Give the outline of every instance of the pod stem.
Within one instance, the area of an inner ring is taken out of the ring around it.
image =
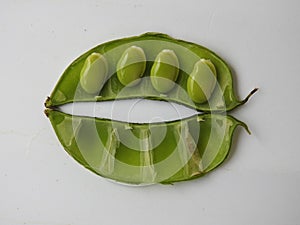
[[[49,96],[48,96],[44,104],[44,105],[46,108],[50,108],[52,104],[52,102]]]
[[[258,90],[258,88],[254,88],[246,97],[245,99],[240,102],[243,104],[244,104],[249,100],[251,96],[255,94]]]
[[[49,117],[49,110],[51,109],[47,108],[44,110],[44,114],[47,116],[45,117]]]
[[[251,135],[251,132],[249,128],[246,124],[247,123],[241,122],[243,121],[238,120],[239,124],[240,125],[246,130],[249,135]]]

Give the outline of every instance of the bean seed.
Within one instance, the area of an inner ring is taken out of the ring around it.
[[[158,92],[163,93],[169,92],[174,86],[176,81],[178,77],[179,69],[179,62],[177,57],[173,50],[165,49],[158,54],[151,69],[150,78],[151,76],[151,81],[153,86]]]
[[[88,56],[81,71],[80,76],[80,82],[81,86],[87,93],[91,94],[95,94],[100,92],[107,77],[108,68],[106,58],[105,60],[104,56],[98,53],[92,53],[92,54]]]
[[[117,76],[119,80],[124,86],[131,87],[137,85],[140,81],[140,79],[143,75],[145,71],[146,67],[146,57],[144,52],[142,48],[135,46],[131,46],[125,50],[118,62],[117,67]]]
[[[216,84],[217,78],[216,70],[214,66],[210,60],[206,60],[202,59],[195,63],[194,68],[187,81],[187,91],[190,97],[194,102],[199,103],[203,103],[207,101],[211,96],[213,91]]]

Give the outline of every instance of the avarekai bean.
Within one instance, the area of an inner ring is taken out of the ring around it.
[[[174,51],[173,50],[165,49],[160,52],[157,56],[151,69],[150,78],[151,78],[151,82],[153,86],[158,92],[163,93],[169,92],[174,86],[176,81],[178,77],[179,69],[179,62],[177,57]]]
[[[117,67],[117,76],[120,82],[125,86],[131,87],[137,85],[140,81],[140,79],[143,75],[145,71],[146,67],[146,57],[144,52],[142,48],[135,46],[131,46],[125,50],[118,62]]]
[[[216,70],[214,66],[210,60],[206,60],[202,59],[195,63],[193,70],[190,75],[187,81],[187,90],[188,94],[192,100],[196,103],[202,103],[206,102],[210,98],[215,87],[217,81],[217,77]]]
[[[92,53],[92,54],[88,56],[81,71],[80,76],[80,82],[81,86],[86,92],[90,94],[94,94],[99,93],[107,77],[108,69],[107,62],[103,55],[99,53]]]

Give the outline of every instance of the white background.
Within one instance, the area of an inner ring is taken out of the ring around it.
[[[295,225],[300,223],[300,150],[299,146],[300,36],[300,1],[254,1],[186,1],[161,1],[157,0],[145,1],[132,0],[116,1],[107,0],[97,1],[0,1],[0,93],[1,105],[0,128],[0,225],[29,224],[49,225],[144,224],[180,225],[185,224],[227,225],[250,224]],[[63,71],[74,59],[87,50],[105,41],[140,34],[148,31],[154,31],[166,33],[174,37],[198,43],[215,51],[231,65],[235,75],[235,86],[238,94],[242,99],[254,86],[261,89],[246,105],[231,113],[248,124],[252,132],[251,137],[241,128],[236,132],[230,157],[220,168],[200,179],[168,186],[158,185],[139,188],[123,186],[106,181],[83,168],[62,149],[47,118],[43,115],[43,102],[50,93]]]

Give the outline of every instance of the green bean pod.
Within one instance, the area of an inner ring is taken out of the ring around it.
[[[235,128],[240,125],[248,130],[247,126],[233,117],[213,114],[205,114],[193,116],[180,121],[174,121],[163,123],[154,123],[149,129],[149,124],[142,124],[130,123],[94,118],[70,115],[51,109],[47,109],[46,112],[59,139],[62,145],[71,156],[86,168],[104,177],[120,182],[132,184],[146,184],[161,183],[168,184],[180,181],[193,179],[204,175],[218,166],[223,162],[229,153],[232,138]],[[161,141],[161,133],[164,128],[166,131],[164,137]],[[127,139],[133,133],[135,138]]]
[[[210,50],[197,44],[172,38],[167,35],[158,33],[147,33],[139,36],[110,41],[99,45],[88,51],[75,60],[71,64],[64,72],[45,103],[45,112],[49,119],[60,142],[66,151],[83,166],[101,176],[106,178],[125,183],[134,184],[147,184],[160,183],[167,184],[196,178],[204,175],[219,166],[226,158],[230,149],[234,130],[240,125],[250,132],[244,123],[225,114],[244,103],[258,90],[254,89],[244,100],[238,99],[234,91],[232,75],[229,67],[224,60]],[[87,102],[110,101],[134,98],[141,98],[174,102],[196,110],[199,114],[188,118],[160,123],[130,123],[100,118],[93,118],[86,116],[71,115],[61,112],[60,106],[74,102]]]
[[[85,101],[106,101],[118,99],[144,98],[176,102],[203,112],[210,112],[229,111],[245,103],[256,90],[254,90],[243,100],[239,100],[236,96],[233,87],[232,75],[229,66],[218,55],[206,48],[197,44],[175,39],[167,35],[158,33],[147,33],[142,35],[133,37],[116,40],[99,45],[84,54],[77,59],[65,70],[46,103],[46,107],[54,107],[72,102]],[[210,60],[218,72],[216,87],[210,97],[209,102],[193,102],[185,96],[179,94],[180,89],[187,91],[187,82],[196,62],[203,58]],[[108,78],[105,83],[100,92],[95,94],[78,90],[78,85],[80,78],[80,72],[84,66],[85,60],[93,53],[98,53],[104,56],[108,63]],[[159,53],[166,49],[175,52],[180,64],[177,78],[175,72],[171,73],[171,80],[176,80],[177,85],[166,94],[163,93],[168,91],[170,87],[163,87],[161,91],[158,85],[149,79],[140,79],[141,76],[149,78],[153,64],[155,69],[155,59]],[[140,62],[131,66],[134,69],[124,69],[126,65],[130,65],[130,54],[134,60]],[[123,92],[124,86],[132,82],[132,87]],[[147,57],[145,62],[143,51]],[[128,55],[127,61],[124,55]]]

